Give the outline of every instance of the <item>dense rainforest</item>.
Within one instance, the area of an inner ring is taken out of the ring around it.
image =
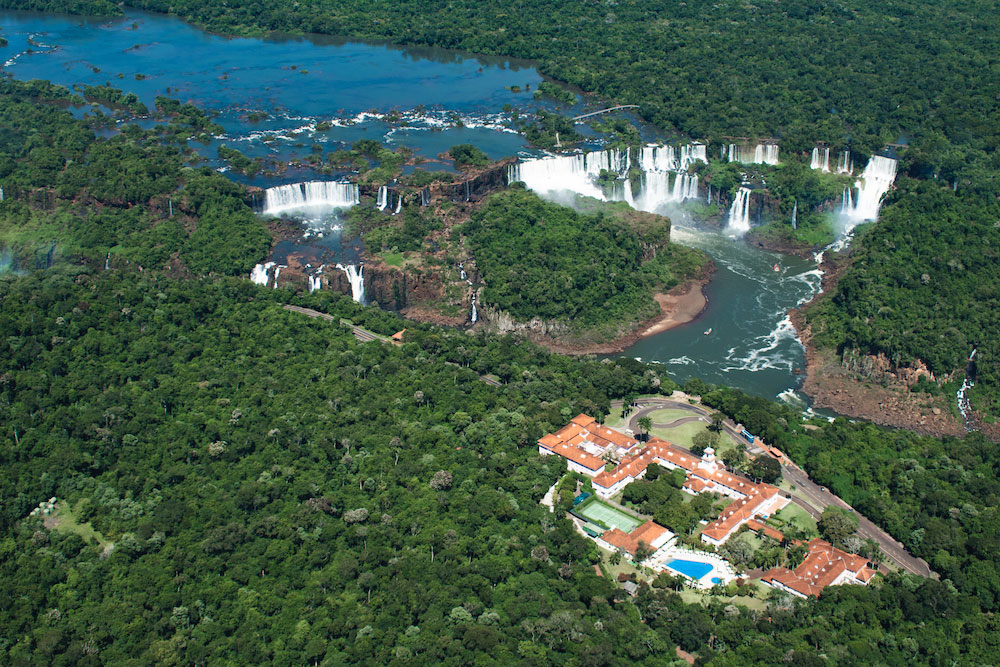
[[[669,289],[702,273],[709,259],[700,251],[670,243],[670,219],[648,214],[617,215],[613,207],[591,214],[580,214],[573,209],[546,202],[535,194],[519,188],[492,195],[460,230],[467,236],[485,287],[482,303],[498,309],[523,322],[534,318],[563,322],[579,329],[600,329],[611,338],[624,326],[656,316],[660,311],[652,292]]]
[[[270,247],[270,236],[243,200],[243,189],[216,172],[186,165],[198,159],[186,142],[205,133],[211,122],[196,108],[159,98],[161,121],[148,131],[130,123],[108,138],[100,138],[93,130],[108,121],[101,113],[88,120],[76,120],[66,107],[84,101],[63,88],[39,81],[25,82],[0,78],[0,176],[6,197],[0,205],[0,243],[15,256],[21,268],[44,268],[63,255],[117,265],[131,264],[145,268],[172,268],[195,272],[245,276]]]
[[[371,38],[536,59],[542,73],[621,103],[637,103],[643,116],[668,130],[677,130],[693,138],[721,141],[746,137],[778,139],[784,151],[805,152],[820,141],[867,156],[892,143],[903,150],[901,172],[913,178],[942,182],[956,190],[956,207],[977,210],[1000,194],[1000,106],[1000,77],[995,76],[1000,50],[1000,6],[993,2],[953,0],[935,3],[905,0],[875,6],[861,1],[755,3],[544,2],[525,6],[468,1],[427,3],[404,0],[387,5],[345,0],[274,1],[240,5],[212,0],[135,0],[129,5],[176,15],[217,32],[255,35],[268,31],[313,32]],[[872,297],[845,288],[860,281],[871,286],[870,294],[892,294],[910,301],[906,317],[926,328],[936,347],[934,373],[943,376],[964,371],[965,363],[950,363],[966,354],[980,324],[950,317],[965,312],[948,302],[944,315],[924,284],[901,283],[884,268],[861,266],[878,249],[863,251],[839,293],[812,318],[826,333],[815,342],[846,351],[928,361],[918,345],[902,336],[906,325],[856,316],[874,305]],[[979,357],[979,378],[971,393],[972,403],[989,420],[1000,414],[1000,357],[986,344]],[[900,215],[912,215],[913,225],[929,226],[949,254],[964,254],[981,243],[970,229],[916,210],[921,204],[902,204]],[[102,0],[0,0],[0,7],[113,15],[122,9]],[[894,261],[914,263],[912,243],[895,235],[878,235],[896,248]],[[819,241],[828,233],[817,220],[808,221],[798,240]],[[772,241],[793,240],[788,230],[778,225],[764,232]],[[997,293],[998,279],[994,274],[976,289]],[[978,300],[965,291],[959,303]],[[946,279],[932,281],[940,294]],[[859,248],[878,240],[859,238]],[[879,307],[899,309],[896,303],[879,303]],[[542,113],[541,124],[557,121]]]
[[[60,265],[43,272],[0,280],[2,346],[0,522],[0,651],[8,664],[215,664],[221,662],[292,664],[663,664],[672,661],[675,645],[698,653],[705,664],[855,664],[858,654],[879,663],[991,662],[997,651],[995,582],[996,480],[953,488],[953,474],[975,481],[988,475],[971,451],[945,467],[928,440],[902,434],[914,456],[892,484],[913,483],[913,491],[883,501],[907,509],[914,493],[940,501],[920,539],[971,576],[938,582],[889,574],[872,587],[837,587],[818,600],[796,603],[778,598],[762,613],[731,604],[688,605],[673,590],[644,587],[633,605],[593,569],[594,545],[537,503],[563,465],[538,458],[535,438],[580,411],[606,413],[611,397],[673,388],[668,378],[633,360],[610,362],[562,357],[507,337],[477,336],[410,323],[405,345],[358,344],[347,329],[281,309],[283,303],[307,304],[387,334],[405,325],[396,317],[324,291],[305,297],[236,279],[190,280]],[[796,431],[797,418],[765,402],[709,389],[705,396],[758,428],[766,420],[821,452],[832,443],[866,448],[889,432],[865,425],[831,424],[817,437]],[[61,509],[49,518],[26,517],[33,507],[54,496]],[[863,470],[835,481],[841,494],[863,489]],[[478,381],[481,372],[506,378],[500,388]]]
[[[0,82],[0,173],[13,194],[0,204],[0,237],[19,257],[18,270],[0,278],[0,662],[12,664],[545,664],[578,665],[670,664],[678,647],[696,653],[701,664],[992,664],[1000,652],[996,446],[979,437],[939,440],[842,420],[805,426],[790,408],[694,381],[685,388],[767,438],[933,565],[941,580],[886,574],[869,587],[841,586],[805,603],[776,596],[763,611],[716,599],[692,606],[673,590],[643,585],[633,603],[594,570],[595,547],[537,502],[564,469],[538,457],[534,439],[581,411],[606,416],[612,399],[674,389],[662,367],[630,360],[570,359],[514,339],[418,325],[328,292],[298,295],[237,280],[265,252],[271,237],[242,201],[242,190],[217,174],[192,168],[185,141],[204,132],[207,120],[194,109],[161,99],[162,122],[147,131],[127,125],[107,139],[60,107],[75,102],[67,92],[41,83]],[[956,243],[992,243],[987,202],[963,233],[958,195],[927,183],[913,185],[935,215],[956,220],[925,269],[959,313],[971,303],[958,297],[989,272],[951,248]],[[876,308],[898,308],[911,277],[905,256],[893,256],[910,217],[901,213],[875,260],[900,287]],[[359,344],[347,329],[282,309],[290,304],[312,307],[387,335],[407,327],[404,345]],[[53,496],[59,509],[44,519],[30,512]],[[863,252],[879,237],[877,224],[861,238]],[[974,329],[954,347],[982,344]],[[890,211],[911,194],[904,180]],[[501,378],[501,388],[479,381],[485,373]],[[858,320],[831,323],[863,332]],[[939,341],[942,364],[952,354]],[[872,299],[863,281],[854,291]]]

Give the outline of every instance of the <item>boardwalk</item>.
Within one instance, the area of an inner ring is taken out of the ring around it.
[[[618,110],[634,108],[639,108],[639,105],[620,105],[613,107],[607,108],[574,117],[570,120],[577,121],[593,116],[605,113]]]

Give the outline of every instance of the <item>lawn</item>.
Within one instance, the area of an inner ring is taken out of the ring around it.
[[[51,527],[63,533],[76,533],[87,543],[97,542],[102,548],[106,548],[109,543],[102,535],[93,528],[90,522],[79,523],[73,510],[67,501],[59,501],[52,519]]]
[[[627,425],[628,418],[632,416],[633,411],[630,412],[627,417],[621,417],[621,410],[618,408],[612,408],[611,413],[605,418],[604,425],[610,428],[623,432]]]
[[[721,602],[725,604],[731,604],[740,605],[755,611],[765,611],[768,603],[760,597],[766,597],[772,589],[756,581],[754,597],[748,596],[731,596],[733,597],[711,595],[697,590],[686,589],[680,592],[681,599],[687,604],[706,604],[711,601]]]
[[[692,422],[673,428],[651,428],[650,434],[682,447],[690,449],[693,445],[693,437],[706,430],[708,425],[702,422]]]
[[[813,536],[818,536],[817,521],[804,509],[794,503],[790,503],[774,515],[775,518],[794,525],[808,535]]]
[[[647,580],[650,578],[638,569],[626,558],[622,558],[618,565],[613,565],[610,560],[614,552],[608,551],[602,548],[599,548],[602,557],[604,570],[608,573],[615,582],[617,582],[617,578],[620,573],[630,574],[636,574],[640,580]]]
[[[675,420],[685,417],[695,417],[699,416],[697,413],[689,411],[677,409],[660,409],[647,414],[653,423],[669,423]]]

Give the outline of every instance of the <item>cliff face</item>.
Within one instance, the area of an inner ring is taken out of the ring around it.
[[[507,184],[507,171],[510,164],[516,162],[516,158],[511,158],[490,166],[481,171],[472,174],[467,178],[457,183],[446,184],[442,183],[432,184],[429,189],[431,197],[443,197],[455,202],[478,201],[493,192],[504,188]]]
[[[382,308],[395,311],[423,302],[440,300],[444,295],[444,285],[438,274],[430,272],[408,272],[381,264],[370,264],[365,266],[364,277],[366,295],[369,301],[377,304]],[[348,285],[347,293],[351,293]]]
[[[896,366],[883,352],[876,355],[866,355],[854,349],[845,349],[842,358],[842,367],[858,379],[879,382],[885,384],[901,383],[907,386],[915,384],[922,377],[932,382],[936,382],[936,378],[923,362],[919,360],[912,366]]]
[[[484,329],[499,333],[513,333],[557,337],[565,334],[570,330],[566,324],[559,322],[553,322],[537,319],[533,319],[526,322],[520,322],[504,311],[494,308],[486,304],[481,304],[479,308],[480,319]]]

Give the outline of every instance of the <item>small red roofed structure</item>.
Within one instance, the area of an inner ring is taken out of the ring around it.
[[[876,573],[866,558],[840,550],[820,538],[815,538],[808,542],[809,552],[802,564],[794,570],[782,567],[773,568],[764,573],[762,582],[773,587],[803,598],[820,595],[823,589],[829,586],[845,584],[856,584],[867,585]]]
[[[626,533],[617,528],[606,531],[597,541],[600,546],[612,551],[620,549],[627,554],[630,559],[634,557],[641,541],[650,549],[650,555],[669,544],[676,537],[669,530],[651,521],[646,521],[630,533]]]

